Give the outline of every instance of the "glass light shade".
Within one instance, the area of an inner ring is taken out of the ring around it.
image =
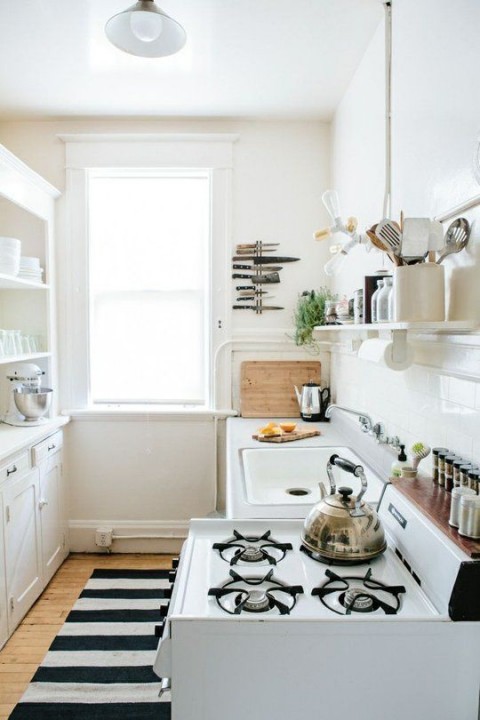
[[[340,208],[340,204],[338,194],[336,190],[329,189],[324,192],[322,196],[322,200],[333,221],[336,222],[341,215]]]
[[[130,54],[143,57],[162,57],[177,53],[186,43],[186,33],[182,26],[156,6],[154,0],[141,0],[126,10],[113,16],[106,24],[105,32],[111,43],[121,50]]]
[[[324,271],[327,276],[334,276],[340,272],[344,264],[347,254],[343,250],[339,250],[324,266]]]

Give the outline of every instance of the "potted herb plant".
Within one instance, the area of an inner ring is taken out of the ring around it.
[[[298,299],[294,314],[295,328],[294,341],[297,346],[309,346],[313,349],[317,350],[313,336],[313,330],[315,326],[325,325],[325,309],[327,301],[337,301],[337,296],[325,287],[318,290],[304,291]]]

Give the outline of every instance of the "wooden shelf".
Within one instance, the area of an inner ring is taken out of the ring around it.
[[[450,514],[451,494],[442,487],[435,483],[428,477],[421,477],[414,480],[402,478],[391,478],[391,482],[399,490],[437,527],[462,550],[473,559],[480,559],[480,541],[471,540],[460,535],[457,530],[448,524]]]

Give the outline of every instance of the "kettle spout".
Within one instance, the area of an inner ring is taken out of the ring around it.
[[[301,398],[301,394],[296,385],[294,385],[294,389],[296,394],[298,404],[301,410],[302,399]]]

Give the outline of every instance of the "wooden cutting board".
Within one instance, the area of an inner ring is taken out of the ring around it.
[[[313,430],[296,430],[290,433],[285,433],[281,435],[273,437],[264,436],[257,434],[252,435],[252,438],[260,442],[283,443],[290,442],[320,435],[322,433],[318,430],[311,429]]]
[[[310,381],[320,384],[321,376],[321,363],[317,361],[245,361],[241,363],[240,382],[240,413],[242,417],[253,418],[259,417],[266,418],[300,418],[300,413],[294,389],[295,384],[301,392],[302,385]]]

